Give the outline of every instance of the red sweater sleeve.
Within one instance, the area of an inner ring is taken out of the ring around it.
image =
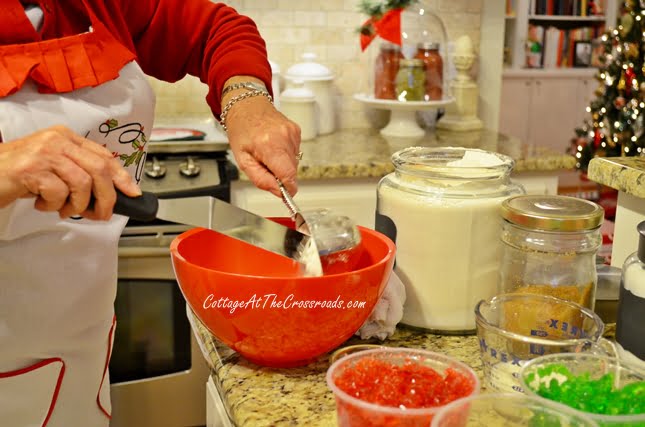
[[[237,75],[250,75],[261,79],[271,91],[271,70],[267,57],[266,46],[254,22],[249,18],[239,14],[232,8],[222,3],[213,3],[208,0],[112,0],[120,9],[120,13],[127,26],[132,43],[138,57],[138,62],[145,73],[161,80],[172,82],[179,80],[187,74],[196,76],[210,88],[206,99],[215,115],[220,114],[220,94],[227,79]]]

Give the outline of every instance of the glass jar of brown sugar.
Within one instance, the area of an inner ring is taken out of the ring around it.
[[[426,79],[425,84],[425,93],[424,100],[426,101],[437,100],[442,100],[443,88],[443,60],[439,52],[439,43],[434,43],[425,42],[418,44],[415,57],[422,60],[425,66]]]
[[[587,308],[594,309],[595,295],[597,283],[596,262],[596,254],[602,242],[600,229],[604,216],[604,209],[597,204],[583,199],[556,195],[523,195],[507,199],[502,203],[501,214],[503,219],[502,232],[503,251],[500,272],[500,293],[531,293],[547,295],[575,302]]]
[[[374,97],[380,99],[396,99],[396,78],[399,68],[399,63],[404,57],[401,51],[401,47],[395,44],[385,42],[380,45],[380,51],[375,61],[374,78]]]

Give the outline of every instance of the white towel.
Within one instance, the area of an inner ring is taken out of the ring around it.
[[[402,318],[403,314],[403,307],[406,297],[406,292],[405,287],[394,271],[392,271],[385,289],[379,301],[366,321],[356,333],[362,339],[366,339],[374,337],[383,340],[390,337],[395,332],[396,326]]]
[[[614,348],[616,352],[616,356],[622,361],[629,363],[640,368],[645,371],[645,360],[641,359],[629,351],[623,348],[618,342],[614,343]]]

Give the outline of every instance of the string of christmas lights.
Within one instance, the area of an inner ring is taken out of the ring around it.
[[[596,97],[585,110],[590,114],[590,118],[585,120],[582,126],[575,130],[576,136],[573,143],[578,168],[585,171],[591,158],[600,156],[607,157],[645,155],[645,137],[644,126],[645,104],[645,0],[626,0],[621,6],[621,14],[616,28],[609,29],[601,38],[603,52],[599,57],[601,65],[596,76],[600,86],[595,91]]]

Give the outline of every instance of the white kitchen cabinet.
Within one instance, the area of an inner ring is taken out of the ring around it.
[[[600,84],[595,77],[588,77],[584,78],[577,79],[577,93],[576,98],[579,103],[576,111],[577,115],[575,119],[576,126],[582,126],[585,119],[590,119],[590,115],[586,110],[592,100],[597,97],[594,92]]]
[[[232,424],[228,416],[223,402],[216,387],[212,376],[210,376],[206,384],[206,427],[232,427]]]
[[[338,214],[347,216],[353,220],[356,224],[373,229],[376,205],[376,191],[379,178],[358,178],[352,179],[303,180],[299,181],[299,190],[294,200],[301,210],[327,208]],[[273,216],[280,217],[289,216],[289,212],[280,199],[265,191],[259,190],[249,182],[243,181],[234,181],[232,185],[231,201],[238,206],[262,216],[269,217]]]
[[[586,108],[594,97],[595,85],[594,70],[572,70],[568,73],[561,72],[554,74],[546,72],[539,73],[521,70],[515,71],[506,71],[503,79],[500,112],[500,132],[516,137],[527,144],[547,147],[564,154],[575,134],[575,128],[581,126],[587,117]]]
[[[530,115],[531,85],[533,84],[532,79],[520,78],[509,78],[502,81],[500,108],[500,117],[499,132],[518,138],[520,141],[529,142],[530,128],[529,119]]]
[[[301,180],[295,200],[301,210],[327,208],[340,215],[349,216],[356,224],[369,228],[374,229],[377,194],[377,186],[380,178],[355,178],[349,179]],[[234,181],[232,185],[231,202],[244,209],[265,217],[284,217],[290,214],[280,199],[265,191],[257,189],[249,181]],[[513,175],[511,180],[523,185],[529,194],[557,194],[558,177],[555,173],[525,173]]]
[[[534,144],[551,148],[558,152],[565,152],[573,135],[576,124],[575,119],[577,111],[584,108],[577,99],[577,80],[564,78],[554,78],[550,79],[533,79],[533,89],[531,95],[530,121],[531,125],[531,134],[528,140]]]

